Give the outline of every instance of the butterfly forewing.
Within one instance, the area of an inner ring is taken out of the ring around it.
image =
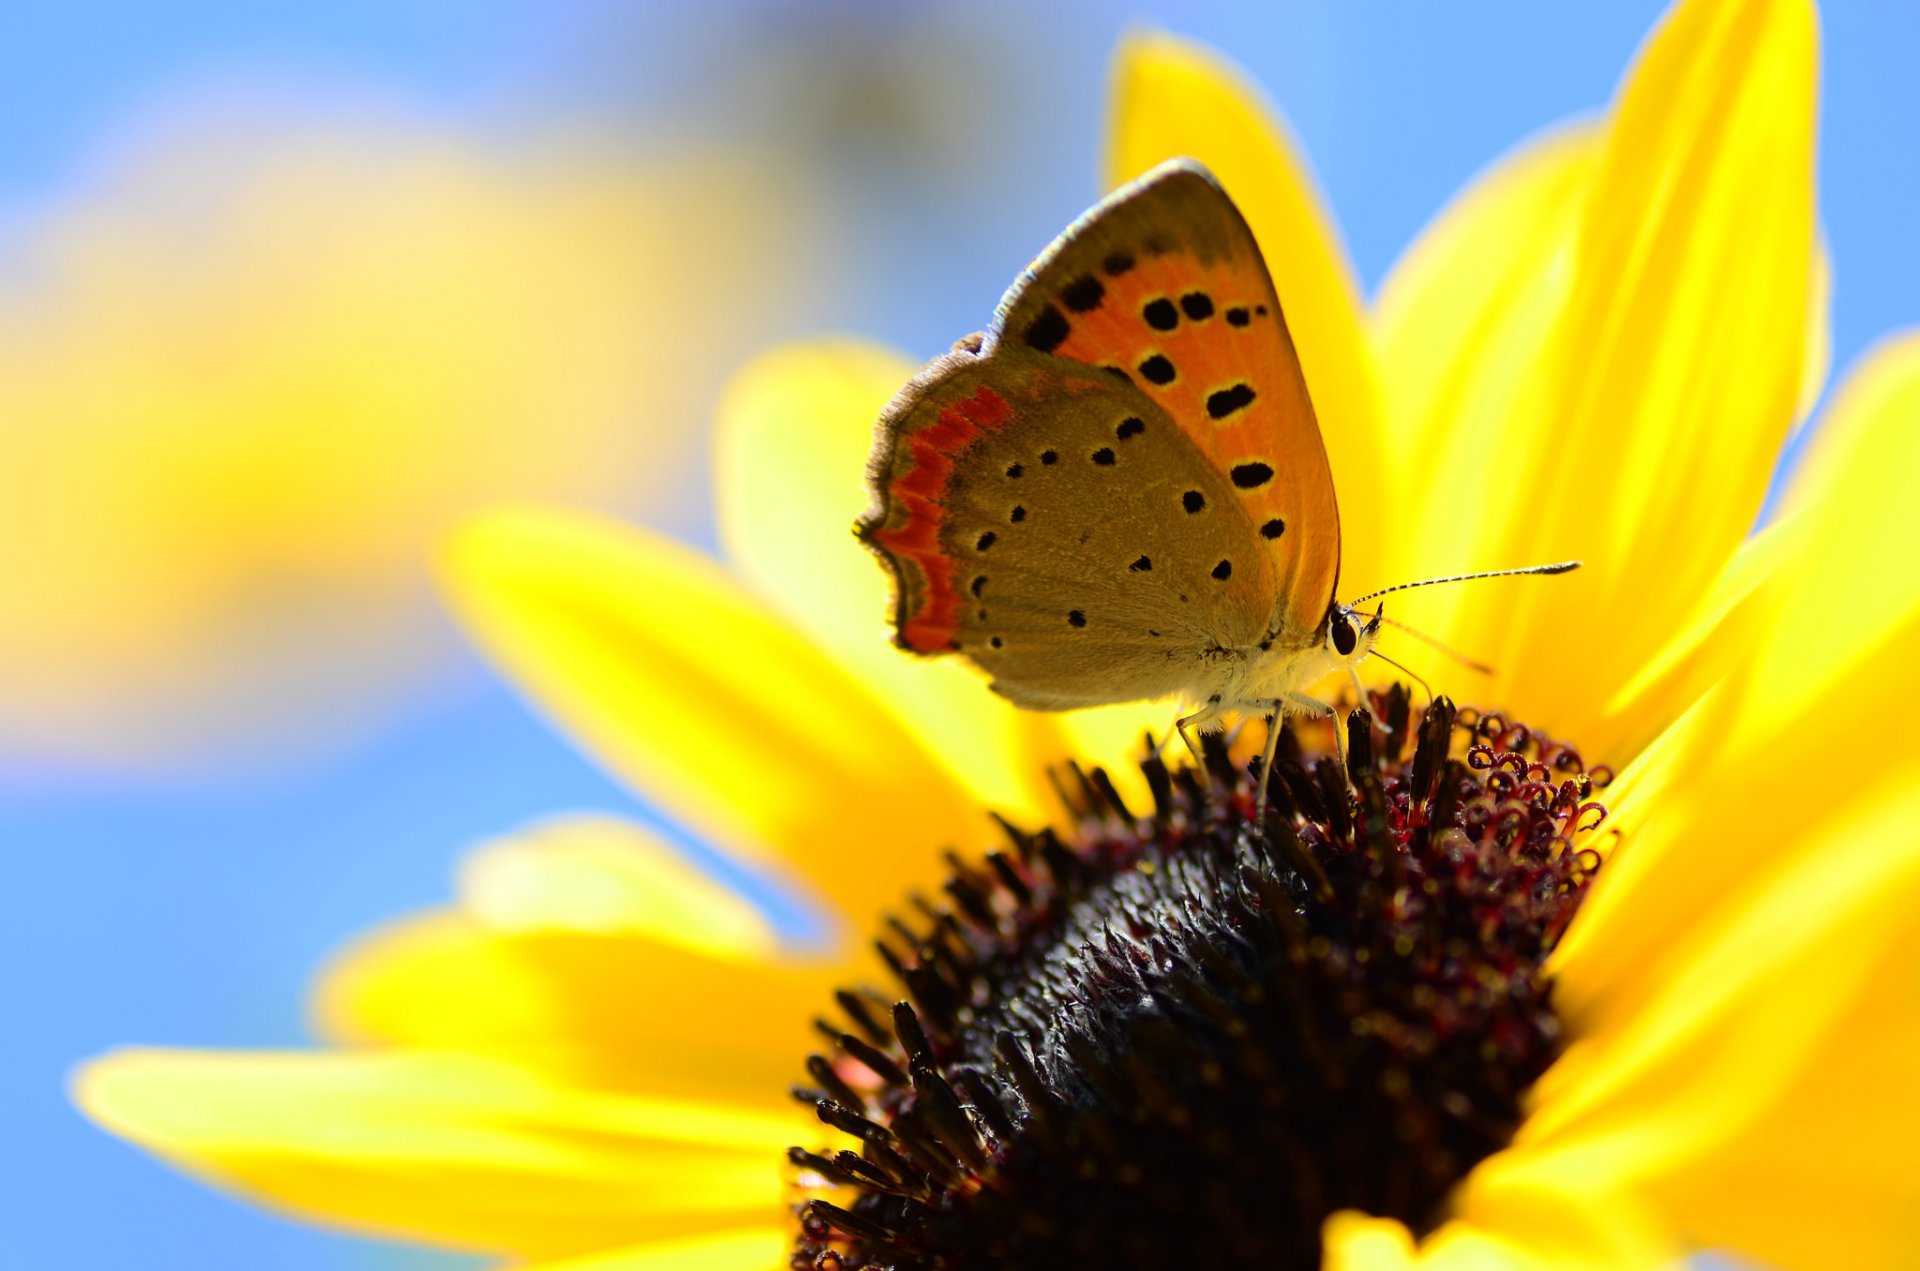
[[[888,410],[873,475],[883,503],[860,528],[897,575],[899,640],[917,651],[961,650],[994,676],[997,689],[1021,706],[1056,709],[1166,695],[1190,689],[1210,652],[1258,642],[1272,617],[1273,569],[1233,486],[1167,415],[1139,389],[1103,372],[1049,356],[1008,347],[989,358],[959,353],[932,365]]]
[[[1080,220],[1031,266],[1004,299],[985,352],[1019,348],[1085,363],[1127,379],[1165,411],[1232,485],[1275,567],[1287,643],[1301,643],[1317,628],[1333,598],[1339,567],[1339,527],[1332,476],[1296,353],[1260,250],[1239,211],[1209,175],[1192,163],[1176,160],[1118,191]]]

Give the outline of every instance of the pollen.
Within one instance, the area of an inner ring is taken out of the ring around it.
[[[1561,1051],[1545,963],[1601,863],[1585,842],[1606,815],[1594,796],[1611,775],[1528,728],[1438,700],[1417,719],[1398,686],[1347,718],[1344,767],[1325,723],[1284,732],[1258,826],[1253,776],[1213,737],[1193,768],[1142,760],[1151,809],[1129,808],[1103,770],[1062,770],[1071,834],[1004,826],[1007,845],[976,860],[951,854],[944,893],[886,921],[877,949],[891,981],[847,988],[796,1093],[821,1121],[819,1140],[789,1150],[800,1194],[791,1267],[816,1271],[1040,1271],[1063,1267],[1318,1267],[1324,1218],[1348,1207],[1430,1231],[1453,1184],[1514,1134],[1527,1088]]]

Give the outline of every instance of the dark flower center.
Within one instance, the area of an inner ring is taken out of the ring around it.
[[[1508,1142],[1520,1122],[1522,1095],[1557,1056],[1561,1037],[1542,963],[1577,908],[1599,860],[1574,842],[1606,815],[1590,797],[1609,775],[1526,728],[1435,701],[1413,731],[1407,695],[1398,686],[1347,720],[1347,762],[1305,752],[1290,730],[1270,778],[1265,825],[1252,825],[1255,785],[1215,738],[1198,769],[1142,762],[1155,807],[1147,816],[1126,808],[1104,772],[1068,769],[1063,786],[1077,828],[1068,836],[1006,828],[1011,847],[973,864],[955,858],[941,903],[915,898],[912,921],[891,918],[878,948],[900,983],[891,994],[864,987],[837,994],[844,1024],[821,1023],[833,1053],[809,1058],[810,1086],[797,1091],[844,1140],[840,1146],[789,1150],[805,1200],[791,1266],[812,1271],[1319,1266],[1323,1220],[1347,1207],[1430,1230],[1466,1170]]]

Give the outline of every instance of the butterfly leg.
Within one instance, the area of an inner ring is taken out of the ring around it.
[[[1260,764],[1256,775],[1257,781],[1254,820],[1255,825],[1263,827],[1268,800],[1269,785],[1276,755],[1278,741],[1283,721],[1283,703],[1276,699],[1270,703],[1273,712],[1266,716],[1268,730]]]
[[[1196,766],[1204,765],[1204,757],[1200,744],[1188,730],[1197,723],[1205,722],[1205,712],[1199,712],[1176,719],[1174,727],[1185,744],[1191,759]]]
[[[1196,766],[1204,766],[1204,752],[1191,730],[1203,729],[1216,722],[1222,714],[1220,696],[1216,694],[1193,713],[1176,719],[1174,727],[1186,744],[1191,758]]]
[[[1332,721],[1337,756],[1343,776],[1348,770],[1344,730],[1338,710],[1333,706],[1316,698],[1298,693],[1292,693],[1288,700],[1307,714],[1325,716]]]

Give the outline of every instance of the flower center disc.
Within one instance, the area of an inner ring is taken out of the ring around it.
[[[834,1054],[811,1056],[803,1096],[850,1145],[788,1152],[806,1200],[791,1265],[799,1271],[1319,1266],[1324,1218],[1347,1207],[1430,1229],[1453,1183],[1512,1137],[1524,1092],[1557,1056],[1560,1036],[1542,963],[1577,907],[1600,859],[1574,842],[1606,815],[1589,797],[1608,778],[1569,749],[1506,721],[1434,702],[1411,737],[1408,698],[1398,686],[1347,720],[1347,762],[1305,752],[1289,731],[1270,779],[1265,826],[1253,825],[1254,783],[1213,739],[1198,770],[1143,761],[1155,807],[1143,817],[1125,807],[1105,773],[1069,770],[1073,834],[1008,832],[1012,847],[974,866],[953,858],[945,905],[918,904],[915,924],[890,919],[880,950],[906,994],[851,989],[837,994],[847,1031],[825,1024]]]

